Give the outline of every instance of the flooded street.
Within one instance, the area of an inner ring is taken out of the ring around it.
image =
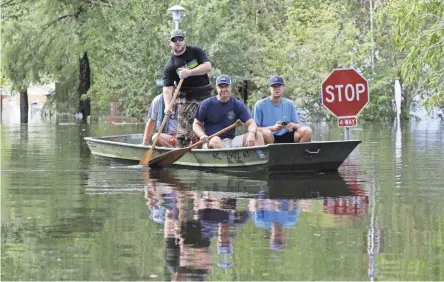
[[[1,280],[276,280],[444,280],[444,124],[437,120],[403,123],[402,130],[390,124],[377,123],[361,125],[351,132],[351,138],[363,141],[340,168],[338,173],[250,175],[213,173],[172,168],[161,171],[94,159],[82,137],[143,132],[144,125],[115,125],[103,124],[81,125],[66,123],[37,123],[26,126],[1,124]],[[315,140],[342,140],[342,131],[335,126],[314,123]]]

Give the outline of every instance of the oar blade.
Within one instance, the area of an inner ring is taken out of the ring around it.
[[[153,150],[151,147],[149,150],[145,152],[145,153],[142,157],[139,163],[139,165],[147,165],[152,159],[153,154]]]
[[[179,159],[192,148],[183,148],[181,149],[177,149],[163,154],[153,159],[148,163],[149,167],[153,169],[164,168],[169,166]]]

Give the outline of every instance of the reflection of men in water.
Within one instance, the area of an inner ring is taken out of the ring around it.
[[[174,191],[168,195],[175,197],[174,199],[159,201],[159,203],[164,202],[167,206],[169,202],[170,208],[166,208],[164,220],[165,258],[167,268],[171,274],[172,281],[204,281],[212,265],[211,253],[209,248],[210,244],[210,238],[203,236],[202,225],[199,220],[189,218],[193,215],[189,211],[191,206],[189,202],[189,196],[186,190],[180,189]],[[155,220],[155,216],[151,217]]]
[[[218,257],[217,266],[224,269],[232,267],[233,239],[234,235],[233,230],[236,225],[245,223],[248,218],[248,211],[236,212],[236,199],[222,198],[218,195],[211,192],[202,192],[205,196],[200,195],[198,191],[194,193],[194,197],[190,197],[186,189],[179,188],[169,191],[164,187],[156,187],[155,183],[150,184],[145,193],[151,212],[150,219],[164,224],[165,252],[165,259],[168,272],[172,280],[205,280],[212,265],[212,255],[209,248],[211,238],[217,238],[217,251]]]
[[[145,187],[145,199],[147,200],[146,204],[150,210],[150,219],[158,223],[164,223],[165,219],[165,213],[170,212],[171,215],[176,209],[176,197],[174,192],[171,187],[163,185],[159,185],[152,183]]]
[[[259,198],[258,200],[250,199],[249,207],[252,217],[257,227],[261,227],[271,231],[270,240],[270,248],[274,250],[284,250],[286,243],[285,228],[289,228],[294,227],[297,222],[300,211],[297,202],[293,200],[283,199],[280,200],[264,199]]]
[[[219,259],[216,266],[226,269],[232,267],[231,257],[233,252],[233,244],[234,230],[235,226],[246,223],[248,219],[248,212],[236,211],[236,206],[237,200],[232,198],[221,198],[217,196],[211,195],[211,192],[203,192],[208,195],[203,196],[195,193],[194,210],[198,215],[198,217],[203,227],[204,236],[211,238],[217,236],[217,251]]]

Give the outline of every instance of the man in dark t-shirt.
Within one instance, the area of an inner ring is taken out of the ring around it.
[[[198,109],[194,120],[193,127],[194,132],[204,144],[203,148],[228,148],[264,145],[263,137],[261,132],[257,131],[257,125],[251,117],[244,103],[236,98],[231,97],[231,78],[227,75],[221,75],[216,80],[217,96],[208,98],[201,102]],[[239,136],[235,136],[235,129],[230,130],[209,140],[207,137],[235,123],[238,119],[248,127],[248,133]]]
[[[185,36],[183,30],[175,30],[171,33],[170,40],[173,55],[168,60],[164,67],[164,80],[163,95],[165,103],[165,112],[169,112],[169,106],[171,102],[173,94],[174,86],[178,84],[180,79],[184,79],[176,101],[177,105],[177,122],[176,147],[184,147],[189,145],[193,138],[193,131],[192,126],[194,118],[199,102],[211,96],[211,92],[212,88],[209,79],[208,74],[212,69],[209,59],[205,52],[198,46],[186,45]]]

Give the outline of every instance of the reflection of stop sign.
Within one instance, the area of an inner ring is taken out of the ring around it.
[[[369,101],[368,81],[353,69],[335,69],[322,84],[322,104],[336,116],[338,117],[353,116],[357,116],[364,107]]]

